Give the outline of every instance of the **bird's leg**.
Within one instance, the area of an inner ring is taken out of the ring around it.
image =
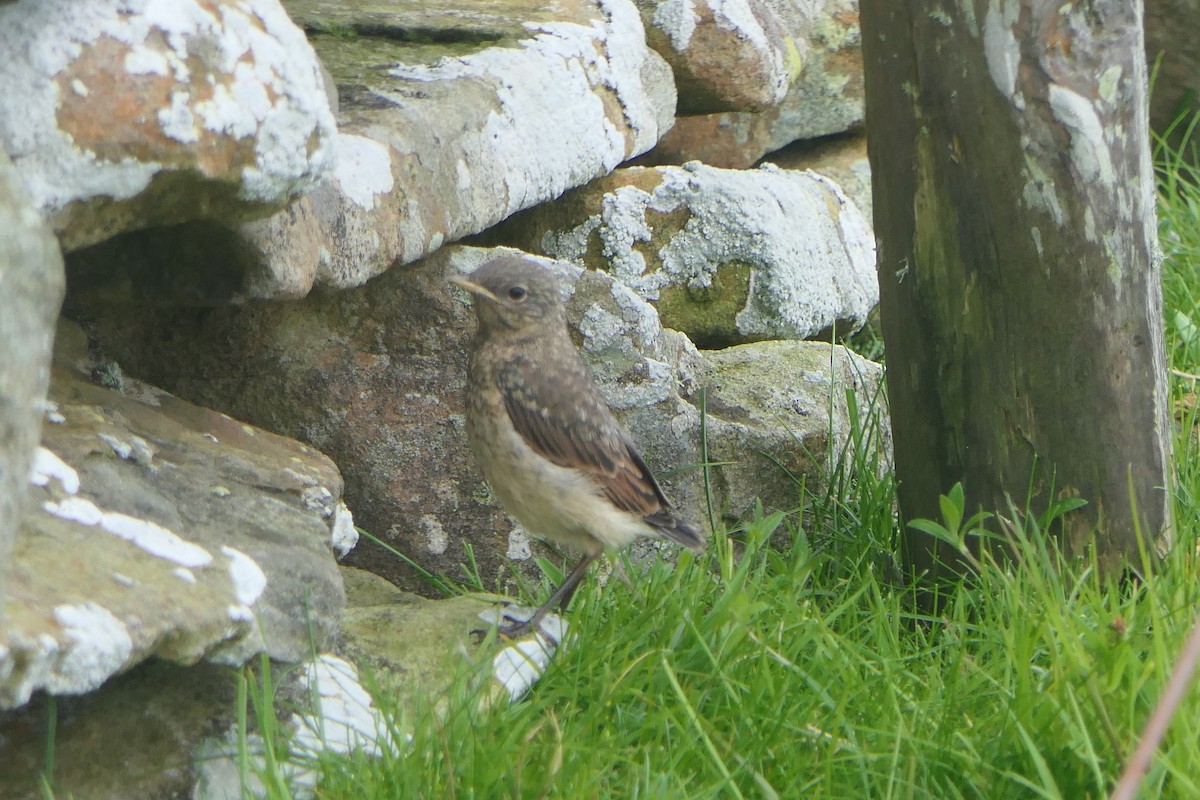
[[[543,605],[542,604],[528,620],[515,622],[499,628],[499,633],[507,638],[515,639],[537,630],[542,619],[554,608],[565,610],[578,586],[582,581],[592,563],[602,554],[598,551],[584,556]]]

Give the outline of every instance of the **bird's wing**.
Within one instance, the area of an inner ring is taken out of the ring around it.
[[[633,445],[614,418],[583,364],[574,362],[567,369],[556,369],[551,373],[538,369],[530,360],[516,359],[500,370],[498,377],[499,387],[513,427],[534,451],[559,466],[581,470],[595,481],[609,500],[622,510],[645,516],[664,510],[669,506],[658,484]]]

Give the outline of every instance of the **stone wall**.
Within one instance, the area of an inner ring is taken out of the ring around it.
[[[846,391],[864,408],[879,400],[881,368],[830,341],[864,324],[877,300],[872,231],[857,205],[868,201],[856,8],[852,2],[562,0],[551,4],[398,2],[382,7],[294,0],[192,2],[21,0],[0,5],[0,147],[0,212],[21,235],[0,243],[0,346],[7,348],[0,419],[0,600],[0,710],[0,748],[45,709],[46,696],[79,696],[63,741],[90,742],[94,715],[136,704],[180,711],[183,722],[160,733],[181,759],[222,746],[184,733],[227,725],[230,666],[260,653],[291,663],[334,647],[369,661],[360,619],[343,632],[343,559],[410,590],[434,593],[421,571],[458,577],[470,550],[485,582],[502,591],[545,550],[500,511],[467,452],[462,423],[465,350],[475,324],[465,297],[447,283],[510,246],[540,258],[563,279],[573,337],[683,517],[700,526],[735,522],[755,506],[795,510],[802,479],[811,491],[827,480],[850,436]],[[124,756],[89,754],[82,744],[64,762],[59,789],[83,797],[123,797],[133,784],[89,773],[86,763],[123,763]],[[36,795],[37,743],[9,754],[22,771],[0,776],[0,796]],[[137,785],[137,797],[174,797],[196,784],[195,770],[174,768]],[[839,135],[839,156],[825,176],[820,157],[790,170],[797,141]],[[196,661],[211,703],[180,699],[180,676]],[[62,280],[59,251],[65,254],[67,296],[50,360]],[[405,558],[357,540],[354,520]],[[208,769],[196,796],[221,796]],[[423,604],[391,599],[408,615]]]

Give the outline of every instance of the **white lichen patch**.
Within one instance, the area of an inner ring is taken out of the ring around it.
[[[973,0],[959,0],[958,4],[958,8],[962,15],[963,22],[972,38],[977,39],[979,36],[979,30]]]
[[[155,449],[151,444],[141,437],[136,435],[131,435],[129,442],[132,449],[132,460],[139,465],[147,466],[151,466],[155,453]]]
[[[241,604],[231,604],[227,606],[226,612],[229,619],[236,623],[250,623],[254,621],[254,614],[252,609],[248,606]]]
[[[647,210],[653,198],[651,194],[637,187],[628,186],[617,189],[603,199],[601,216],[602,226],[600,236],[603,254],[610,264],[613,274],[625,284],[637,288],[645,297],[655,298],[662,283],[655,279],[657,275],[648,275],[645,257],[636,249],[639,243],[650,241],[653,232],[647,220]]]
[[[88,499],[77,497],[70,497],[60,501],[48,501],[43,504],[43,509],[54,516],[87,526],[95,526],[99,524],[103,514],[98,507]]]
[[[1109,104],[1113,103],[1117,96],[1123,72],[1122,66],[1118,64],[1113,64],[1102,72],[1097,83],[1098,95],[1102,101]]]
[[[62,424],[66,422],[66,417],[61,413],[58,405],[55,401],[47,399],[43,402],[43,407],[46,420],[54,424]]]
[[[228,570],[232,585],[234,596],[239,604],[247,609],[257,601],[267,586],[267,578],[257,563],[251,558],[237,549],[227,546],[222,546],[221,551],[229,560]]]
[[[363,136],[339,133],[335,141],[334,175],[346,197],[365,211],[375,209],[377,196],[390,193],[394,186],[390,152],[385,145]]]
[[[835,216],[848,257],[851,264],[875,263],[875,245],[870,223],[840,186],[833,180],[812,170],[806,170],[803,174],[824,186],[838,201],[840,208]],[[765,163],[764,168],[774,166]]]
[[[334,512],[333,501],[333,494],[328,488],[314,482],[306,486],[300,493],[301,503],[305,508],[318,513],[323,517],[329,517]],[[292,474],[301,484],[312,482],[315,480],[307,476],[302,476],[289,469],[284,469],[284,474]]]
[[[339,501],[335,510],[331,527],[331,546],[339,559],[344,557],[356,547],[359,539],[359,534],[355,526],[352,513],[343,501]]]
[[[203,567],[212,561],[212,555],[201,546],[186,541],[170,530],[151,521],[115,512],[102,511],[92,501],[79,497],[72,497],[59,501],[48,501],[43,504],[43,509],[54,516],[88,526],[95,526],[126,540],[155,556],[174,562],[185,567]]]
[[[191,94],[186,91],[172,92],[170,104],[165,108],[161,108],[157,113],[157,117],[161,130],[170,138],[181,143],[194,143],[200,140],[200,126],[191,105]]]
[[[532,558],[532,552],[530,536],[525,530],[518,525],[511,529],[507,537],[506,557],[515,561],[525,561]]]
[[[805,338],[833,324],[837,319],[862,321],[878,301],[874,243],[860,211],[840,192],[832,193],[829,179],[771,167],[755,170],[723,170],[694,164],[680,168],[667,166],[649,207],[666,212],[686,205],[689,221],[659,251],[662,267],[674,285],[703,290],[711,285],[718,269],[731,264],[750,271],[749,299],[736,318],[737,331],[746,336],[774,338]]]
[[[1055,117],[1070,135],[1072,163],[1083,185],[1097,181],[1103,186],[1110,187],[1115,184],[1115,173],[1110,150],[1104,136],[1104,128],[1093,102],[1079,94],[1058,84],[1051,84],[1048,93],[1050,108]]]
[[[440,521],[434,514],[426,514],[421,517],[420,525],[425,535],[425,545],[428,552],[433,555],[441,555],[447,550],[449,538]]]
[[[695,10],[695,3],[690,0],[663,0],[655,6],[652,21],[654,27],[666,34],[673,48],[681,52],[686,49],[701,17]]]
[[[622,282],[614,281],[611,288],[611,295],[615,304],[620,310],[622,318],[633,335],[633,343],[638,353],[651,357],[661,356],[661,340],[663,329],[657,310],[638,293]]]
[[[589,237],[601,224],[601,217],[597,215],[592,215],[579,225],[569,230],[561,231],[546,231],[540,243],[540,250],[556,258],[562,258],[568,260],[581,260],[586,253]]]
[[[198,545],[186,541],[170,530],[151,521],[115,512],[102,512],[100,526],[105,530],[131,542],[151,554],[174,562],[187,567],[201,567],[211,562],[212,556],[208,551]]]
[[[65,493],[69,495],[74,495],[78,492],[80,485],[78,473],[54,453],[44,447],[38,447],[35,452],[29,478],[31,484],[39,486],[47,486],[51,479],[57,480]]]
[[[603,352],[617,350],[629,350],[632,346],[625,334],[625,327],[622,319],[593,303],[584,313],[578,325],[580,333],[584,335],[584,345],[586,350],[594,352]]]
[[[1065,222],[1065,213],[1056,191],[1054,183],[1044,171],[1035,156],[1025,146],[1022,199],[1027,207],[1048,213],[1057,226],[1062,227]]]
[[[124,666],[132,653],[133,643],[126,626],[107,609],[94,602],[81,605],[61,605],[54,609],[54,618],[61,628],[65,642],[59,644],[53,669],[43,678],[42,687],[53,694],[77,694],[95,689]]]
[[[118,456],[124,460],[130,459],[133,453],[133,449],[132,445],[108,434],[98,432],[97,436],[100,440],[109,445]]]
[[[1013,30],[1020,12],[1020,0],[995,0],[989,4],[984,23],[984,52],[990,76],[998,90],[1007,98],[1013,99],[1015,95],[1018,70],[1020,59],[1020,47]]]
[[[323,654],[302,667],[302,679],[308,688],[305,696],[319,698],[318,706],[309,713],[293,715],[292,721],[295,733],[292,743],[294,753],[311,757],[326,751],[343,754],[359,750],[368,755],[378,755],[386,750],[396,752],[397,744],[392,738],[387,724],[373,705],[371,697],[362,686],[355,666],[332,654]]]
[[[868,221],[835,182],[817,173],[784,170],[768,163],[758,170],[722,170],[691,162],[683,167],[656,167],[660,182],[650,191],[628,184],[604,194],[598,225],[593,217],[563,234],[542,236],[549,255],[582,263],[588,254],[586,234],[593,233],[600,240],[607,271],[614,275],[613,298],[622,311],[619,320],[606,309],[588,309],[582,324],[589,350],[610,351],[622,336],[617,329],[634,330],[634,347],[655,357],[662,328],[656,313],[645,302],[658,300],[666,287],[686,287],[690,292],[710,289],[722,269],[745,271],[749,278],[749,298],[731,323],[743,335],[758,338],[806,338],[840,320],[859,325],[878,300],[874,239]],[[681,210],[687,213],[682,229],[666,227],[655,232],[651,213],[677,219]],[[649,241],[666,242],[653,253],[644,252]],[[652,256],[657,268],[647,269]]]
[[[173,570],[173,574],[175,575],[186,583],[196,585],[197,580],[194,574],[188,569],[183,567],[179,567]]]

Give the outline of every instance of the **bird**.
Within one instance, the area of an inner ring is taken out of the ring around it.
[[[591,564],[606,550],[622,549],[640,537],[670,540],[701,554],[707,543],[696,528],[678,518],[626,429],[617,421],[569,334],[561,291],[555,274],[528,257],[504,254],[489,260],[468,275],[449,279],[470,294],[479,326],[469,352],[465,432],[481,472],[503,508],[534,536],[567,546],[582,553],[581,560],[531,618],[501,627],[500,634],[512,640],[539,629],[540,621],[555,607],[564,611]]]

